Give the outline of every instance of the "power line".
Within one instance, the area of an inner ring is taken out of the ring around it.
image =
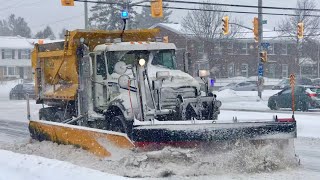
[[[239,11],[223,10],[219,10],[203,9],[195,8],[177,7],[167,6],[162,8],[167,9],[171,9],[186,10],[201,11],[218,12],[232,13],[243,14],[257,14],[257,12],[247,11]],[[266,15],[283,16],[300,16],[300,15],[284,13],[267,13],[263,12],[262,14]],[[305,15],[303,16],[314,17],[320,17],[320,15]],[[152,7],[149,5],[136,5],[134,6],[147,7]]]
[[[232,13],[241,14],[252,14],[256,15],[257,13],[258,12],[246,11],[241,11],[223,10],[205,9],[196,8],[178,7],[169,6],[165,6],[164,9],[169,9],[186,10],[201,11],[218,12]],[[83,2],[95,3],[106,4],[114,4],[121,5],[121,3],[113,3],[100,1],[88,0],[76,0],[74,1]],[[296,14],[282,13],[271,13],[263,12],[262,14],[268,15],[281,16],[300,16]],[[132,6],[145,7],[152,7],[149,5],[134,5]],[[303,16],[314,17],[320,17],[320,15],[305,15]]]
[[[163,0],[163,2],[177,3],[190,4],[208,5],[217,6],[222,6],[237,7],[254,8],[258,8],[258,6],[247,5],[233,4],[218,3],[200,2],[189,1],[173,0]],[[311,11],[320,12],[320,9],[310,9],[292,8],[281,7],[265,6],[260,7],[263,9],[270,9],[287,10],[294,10]]]

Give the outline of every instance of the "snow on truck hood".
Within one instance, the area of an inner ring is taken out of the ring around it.
[[[174,88],[186,86],[196,87],[198,90],[200,87],[200,85],[198,81],[190,75],[180,70],[175,70],[166,68],[159,66],[154,66],[149,64],[147,69],[149,77],[151,81],[156,79],[156,72],[163,71],[169,71],[171,76],[172,77],[166,80],[165,80],[162,86],[163,87],[174,87]],[[117,79],[122,75],[116,74],[118,73],[113,73],[112,75],[111,73],[111,78],[115,81],[113,82],[117,82]],[[127,70],[125,74],[129,76],[131,78],[133,77],[132,72],[131,72]]]
[[[198,81],[190,75],[180,70],[175,70],[166,68],[159,66],[157,66],[149,65],[148,70],[149,77],[154,80],[155,78],[156,80],[156,72],[163,71],[169,71],[171,78],[168,78],[170,79],[164,81],[163,86],[164,87],[180,87],[187,86],[196,87],[198,90],[200,87],[200,85]]]

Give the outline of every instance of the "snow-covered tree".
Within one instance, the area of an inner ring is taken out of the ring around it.
[[[142,14],[137,14],[136,19],[138,29],[139,28],[148,28],[155,24],[160,23],[170,23],[170,19],[169,21],[170,16],[172,13],[172,11],[168,9],[164,8],[163,7],[163,18],[155,18],[151,17],[151,14],[150,7],[143,7],[141,13]],[[164,7],[168,6],[168,3],[163,3],[163,5]]]
[[[19,35],[23,37],[27,37],[27,38],[31,37],[31,30],[30,28],[24,19],[25,18],[19,17],[15,17],[14,13],[13,15],[12,13],[8,18],[7,20],[0,20],[0,35],[7,36],[15,36]]]
[[[44,39],[48,38],[53,40],[54,38],[55,40],[55,36],[50,26],[48,26],[42,31],[40,31],[36,33],[35,38],[40,38]]]
[[[118,30],[123,28],[123,21],[121,18],[121,10],[125,9],[124,8],[124,5],[116,4],[110,4],[98,3],[92,7],[90,11],[91,11],[92,15],[89,19],[90,27],[95,29],[110,30]],[[126,21],[130,25],[126,27],[128,28],[135,28],[136,24],[134,20],[135,15],[137,14],[135,10],[131,8],[127,11],[129,11],[129,20]],[[107,2],[109,1],[103,0],[98,0],[103,2]],[[131,1],[129,1],[130,5]]]

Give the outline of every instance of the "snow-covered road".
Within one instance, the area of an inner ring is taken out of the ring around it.
[[[268,161],[267,170],[262,170],[258,160],[267,154],[267,157],[272,157],[273,149],[269,147],[263,150],[265,154],[253,154],[250,147],[244,147],[241,151],[219,154],[208,153],[204,155],[190,150],[185,151],[174,149],[168,149],[158,152],[130,154],[121,154],[125,157],[121,159],[104,159],[98,158],[83,150],[71,146],[59,145],[48,142],[30,142],[27,126],[26,113],[26,101],[9,101],[6,94],[7,90],[1,88],[0,93],[0,179],[50,179],[49,176],[58,173],[60,179],[99,179],[108,178],[115,179],[119,177],[106,174],[101,172],[109,173],[127,177],[139,177],[144,178],[172,176],[175,179],[320,179],[320,111],[306,112],[297,112],[296,117],[298,125],[298,137],[295,141],[296,154],[298,154],[301,161],[301,165],[297,167],[280,162],[276,159],[272,159]],[[233,110],[222,110],[220,115],[219,120],[224,121],[232,120],[235,115],[239,120],[258,119],[270,119],[275,115],[286,117],[291,117],[291,111],[281,111],[277,112],[268,110],[266,106],[266,100],[268,96],[275,92],[271,91],[265,94],[264,101],[257,101],[251,92],[242,92],[238,94],[234,92],[230,92],[220,95],[222,102],[224,103],[223,108]],[[31,116],[36,119],[38,109],[42,107],[33,101],[31,103]],[[235,99],[231,97],[230,93],[239,98]],[[30,154],[34,156],[26,156],[20,154]],[[75,165],[72,165],[61,161],[66,161]],[[240,160],[239,157],[246,159],[246,161]],[[91,168],[89,169],[83,169],[82,167]],[[90,169],[99,170],[97,171],[91,171]],[[40,159],[38,156],[46,157]],[[69,167],[64,169],[59,167]],[[40,168],[42,172],[38,172]],[[2,150],[9,150],[10,152]]]

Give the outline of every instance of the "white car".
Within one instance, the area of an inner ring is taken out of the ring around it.
[[[225,90],[226,89],[230,89],[236,91],[257,91],[257,86],[255,82],[256,81],[244,81],[246,82],[235,83],[231,83],[225,86],[220,88],[219,91]]]

